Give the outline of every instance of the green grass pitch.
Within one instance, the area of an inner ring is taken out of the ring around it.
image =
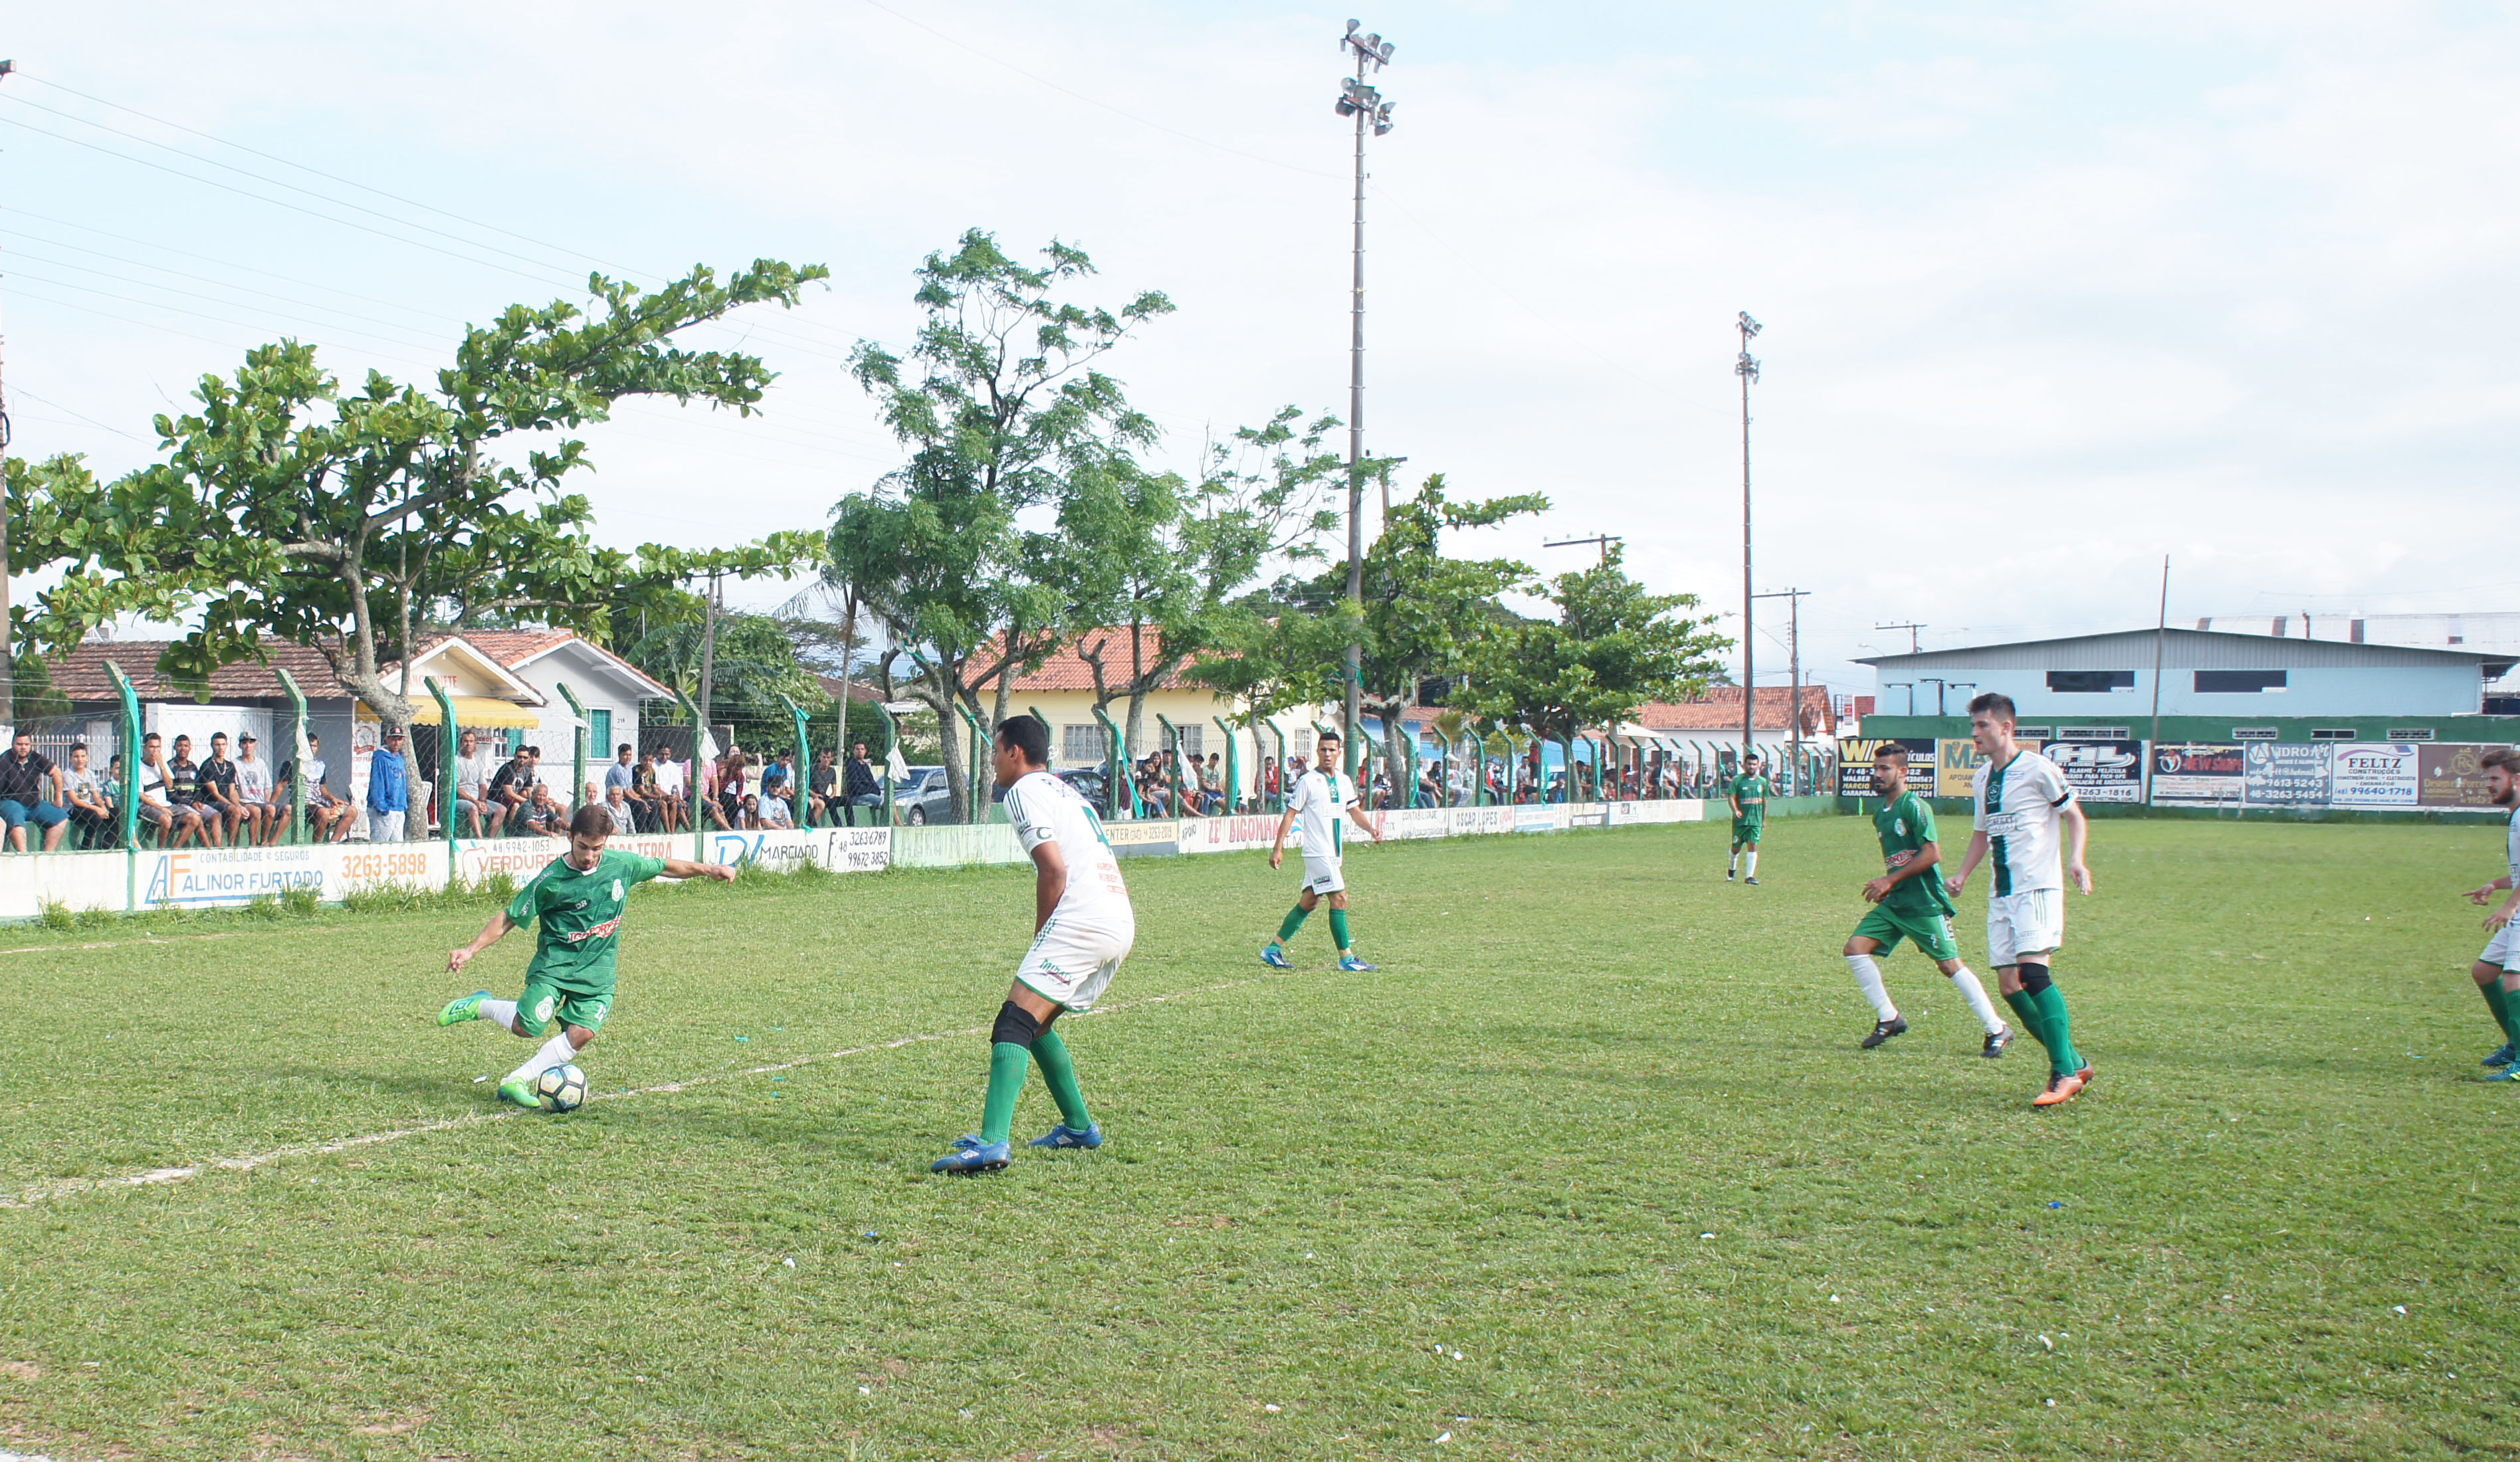
[[[1028,873],[1012,868],[640,892],[629,910],[619,1010],[585,1063],[600,1098],[572,1118],[494,1117],[490,1082],[528,1047],[481,1025],[436,1030],[444,955],[487,910],[206,920],[103,933],[1,932],[0,1073],[0,1449],[68,1458],[2366,1457],[2509,1455],[2517,1441],[2513,1089],[2478,1083],[2489,1029],[2463,969],[2483,939],[2459,892],[2500,870],[2500,829],[2102,821],[2093,830],[2097,897],[2073,900],[2060,978],[2098,1080],[2081,1101],[2033,1113],[2045,1067],[2034,1041],[1987,1063],[1965,1007],[1912,951],[1885,964],[1914,1033],[1861,1054],[1870,1020],[1838,954],[1876,861],[1859,820],[1773,823],[1756,889],[1725,883],[1720,825],[1383,847],[1351,857],[1359,942],[1380,974],[1338,975],[1318,917],[1280,975],[1255,960],[1295,888],[1255,855],[1130,862],[1143,934],[1102,1013],[1063,1025],[1108,1147],[1023,1157],[996,1178],[930,1178],[924,1164],[976,1123],[988,1026],[1030,927]],[[473,967],[512,995],[530,944],[516,936]],[[1016,1123],[1019,1143],[1056,1119],[1036,1077]],[[1983,959],[1980,889],[1961,916],[1963,951]],[[139,1187],[113,1180],[163,1168],[198,1174]]]

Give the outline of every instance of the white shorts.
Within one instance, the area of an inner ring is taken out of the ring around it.
[[[1342,860],[1335,858],[1324,860],[1307,855],[1304,859],[1305,876],[1303,889],[1320,897],[1344,891]]]
[[[2050,953],[2063,947],[2063,890],[2047,889],[1990,898],[1988,911],[1989,965],[1999,968],[2018,963],[2020,954]]]
[[[2508,970],[2520,959],[2514,953],[2515,930],[2520,930],[2520,924],[2506,924],[2496,932],[2492,940],[2478,957],[2478,962]]]
[[[1134,920],[1122,928],[1095,929],[1076,924],[1055,910],[1034,941],[1016,971],[1016,981],[1072,1012],[1087,1012],[1105,990],[1134,943]]]

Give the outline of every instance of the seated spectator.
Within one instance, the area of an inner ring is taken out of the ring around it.
[[[499,837],[510,809],[507,803],[492,796],[491,785],[504,760],[483,745],[479,736],[470,729],[460,731],[454,773],[456,792],[456,813],[464,837]]]
[[[837,825],[839,809],[837,798],[838,775],[833,751],[827,749],[816,753],[815,764],[808,775],[806,826]]]
[[[537,780],[533,784],[529,798],[518,813],[511,817],[510,829],[512,833],[540,836],[564,836],[568,813],[551,795],[548,783]]]
[[[9,848],[19,852],[29,851],[24,825],[31,820],[43,832],[43,852],[56,851],[70,825],[63,778],[57,766],[35,750],[32,732],[20,729],[14,733],[11,751],[0,755],[0,821],[5,821]],[[49,779],[55,796],[48,802],[42,797],[42,785]]]
[[[790,809],[785,795],[788,784],[785,778],[774,772],[765,779],[761,793],[753,801],[750,810],[756,820],[756,826],[771,829],[792,829],[794,825]]]
[[[859,741],[854,744],[842,780],[842,795],[847,805],[849,825],[858,825],[860,810],[874,810],[882,807],[882,791],[869,759],[867,742]],[[866,820],[870,824],[878,820],[870,815]]]
[[[730,745],[728,752],[717,762],[715,796],[722,824],[730,828],[738,828],[743,825],[741,820],[747,784],[749,762],[739,746]]]
[[[658,830],[670,833],[686,827],[684,804],[680,795],[682,780],[680,764],[669,761],[660,763],[652,751],[642,756],[641,765],[634,778],[634,797],[644,796],[654,825]]]
[[[138,784],[140,821],[158,830],[163,846],[178,849],[201,834],[202,824],[197,811],[174,804],[168,796],[168,780],[159,733],[150,731],[143,739]]]
[[[632,835],[638,830],[627,787],[614,785],[607,789],[605,805],[611,819],[613,831],[616,835]]]
[[[603,785],[608,802],[610,790],[617,786],[628,792],[635,791],[636,775],[635,750],[633,744],[624,742],[617,745],[613,760],[604,771]]]
[[[519,820],[530,811],[539,780],[537,771],[539,756],[537,746],[520,746],[515,756],[492,775],[488,789],[489,801],[497,805],[499,816],[511,833],[520,832]]]
[[[236,791],[238,776],[236,763],[228,757],[228,733],[222,731],[211,734],[207,755],[201,764],[198,773],[201,807],[220,820],[226,833],[225,841],[231,846],[248,846],[251,844],[249,819],[239,802]]]
[[[69,766],[62,779],[65,809],[72,826],[77,829],[80,849],[97,850],[112,848],[119,834],[111,800],[102,788],[102,775],[90,769],[88,748],[83,741],[72,746]]]
[[[264,845],[275,840],[287,815],[286,805],[276,800],[271,767],[257,756],[257,738],[250,731],[240,734],[236,762],[235,804],[244,820],[241,830],[247,845]]]
[[[317,842],[345,842],[356,811],[348,802],[333,793],[326,781],[328,767],[320,757],[320,736],[310,731],[306,737],[308,754],[303,764],[295,770],[304,782],[304,798],[310,837]]]
[[[1198,764],[1198,784],[1201,813],[1208,816],[1218,816],[1224,811],[1223,771],[1221,754],[1211,752],[1203,764]]]
[[[762,826],[760,819],[760,797],[756,794],[746,794],[737,805],[735,811],[735,829],[740,830],[756,830]]]
[[[217,809],[205,803],[200,781],[198,764],[191,759],[191,739],[188,734],[178,734],[172,742],[172,755],[164,763],[167,779],[167,801],[174,806],[191,810],[199,821],[202,846],[216,846],[222,841],[223,820]]]

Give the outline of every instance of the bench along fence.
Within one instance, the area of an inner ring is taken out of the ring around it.
[[[566,850],[563,839],[518,838],[379,844],[325,844],[225,849],[152,849],[23,855],[0,863],[0,921],[36,919],[48,905],[121,912],[242,907],[257,899],[304,891],[329,904],[364,887],[441,889],[453,883],[478,884],[501,872],[520,883]],[[791,870],[808,864],[835,872],[868,872],[894,866],[947,866],[1026,862],[1012,826],[1001,823],[927,827],[847,827],[805,830],[616,835],[608,846],[652,857],[684,857]],[[1369,815],[1387,838],[1409,839],[1538,833],[1724,818],[1723,802],[1664,800],[1385,811]],[[1115,851],[1126,858],[1266,849],[1276,834],[1276,815],[1115,821],[1104,828]]]

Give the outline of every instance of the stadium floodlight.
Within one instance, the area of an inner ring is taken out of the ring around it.
[[[1745,311],[1737,312],[1736,327],[1740,336],[1740,349],[1733,369],[1741,383],[1742,498],[1743,504],[1743,632],[1741,637],[1743,702],[1742,743],[1746,753],[1755,741],[1754,613],[1755,597],[1752,579],[1752,506],[1751,487],[1749,387],[1759,379],[1759,363],[1746,348],[1763,328]],[[1798,716],[1799,707],[1788,709]]]
[[[1361,608],[1363,546],[1361,521],[1366,463],[1364,447],[1365,183],[1365,148],[1369,127],[1375,138],[1391,133],[1393,107],[1366,77],[1389,64],[1396,47],[1376,33],[1363,31],[1361,21],[1350,19],[1340,44],[1343,55],[1353,58],[1354,75],[1343,78],[1333,110],[1354,122],[1354,183],[1351,315],[1352,324],[1348,468],[1349,485],[1347,597]],[[1354,768],[1360,747],[1362,646],[1353,641],[1347,649],[1343,731],[1350,769]],[[1388,465],[1384,466],[1384,513],[1388,515]]]

